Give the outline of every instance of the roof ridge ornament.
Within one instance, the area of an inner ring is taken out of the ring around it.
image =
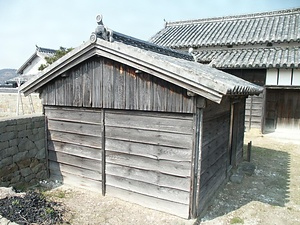
[[[103,16],[100,14],[96,16],[96,21],[98,25],[95,30],[96,31],[92,33],[90,37],[90,41],[94,43],[96,42],[98,37],[104,40],[111,42],[113,42],[113,31],[105,26],[103,23]]]

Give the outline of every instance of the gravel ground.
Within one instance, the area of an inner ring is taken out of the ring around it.
[[[108,224],[137,225],[141,224],[145,225],[150,224],[180,224],[184,225],[197,224],[210,225],[245,224],[250,225],[267,224],[289,225],[300,224],[300,139],[294,134],[285,134],[285,140],[278,139],[283,136],[279,134],[273,135],[263,135],[256,133],[247,133],[245,137],[245,144],[252,140],[252,158],[251,162],[256,166],[255,173],[251,176],[245,176],[241,184],[237,184],[229,182],[217,193],[216,197],[211,203],[206,213],[203,217],[196,220],[187,220],[164,213],[149,209],[108,196],[103,197],[100,193],[96,193],[63,185],[45,192],[47,199],[57,202],[63,206],[65,210],[64,218],[64,224],[72,224],[76,225],[89,224]]]

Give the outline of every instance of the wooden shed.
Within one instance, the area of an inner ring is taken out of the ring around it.
[[[103,26],[101,18],[97,17],[99,25],[89,40],[53,64],[39,77],[25,84],[22,88],[25,95],[38,90],[41,96],[47,123],[47,142],[50,177],[74,185],[95,190],[151,208],[186,218],[197,217],[218,188],[225,181],[230,168],[242,160],[244,130],[245,102],[247,95],[259,94],[263,89],[255,85],[221,71],[196,62],[191,55],[165,48],[112,31]]]

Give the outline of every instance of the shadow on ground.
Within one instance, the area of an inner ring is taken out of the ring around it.
[[[227,214],[242,207],[243,206],[253,201],[257,201],[271,205],[283,207],[288,202],[289,198],[290,168],[290,162],[291,158],[289,153],[282,151],[276,150],[276,146],[274,143],[274,149],[270,149],[254,146],[252,148],[252,155],[251,162],[255,164],[256,167],[255,172],[252,176],[245,176],[241,184],[237,184],[230,182],[226,183],[217,194],[214,200],[212,201],[203,217],[198,219],[194,224],[199,224],[204,221],[210,220]],[[246,145],[243,149],[247,149]]]

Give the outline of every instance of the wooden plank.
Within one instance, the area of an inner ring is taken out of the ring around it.
[[[222,185],[225,181],[226,177],[225,173],[220,173],[218,174],[217,174],[210,180],[211,181],[201,188],[200,199],[200,204],[198,210],[198,215],[208,207],[208,203],[210,202],[214,195],[216,195],[217,191]]]
[[[113,76],[113,93],[114,97],[113,106],[114,109],[124,109],[125,107],[125,101],[126,97],[125,92],[126,87],[125,86],[125,78],[126,74],[124,70],[125,70],[125,66],[121,64],[117,63],[114,63]]]
[[[137,96],[138,91],[137,78],[137,76],[135,72],[132,68],[126,67],[125,68],[125,74],[126,72],[125,81],[126,85],[125,96],[125,101],[126,109],[138,109],[139,107],[138,94]]]
[[[65,79],[65,86],[66,90],[65,93],[66,91],[65,99],[66,97],[65,102],[65,106],[73,106],[73,81],[72,79],[73,77],[70,72],[67,72],[67,77]]]
[[[104,60],[103,65],[103,69],[102,67],[103,73],[103,108],[113,108],[114,97],[113,90],[113,70],[113,66],[114,66],[112,62],[108,60]]]
[[[141,194],[171,201],[184,204],[189,204],[189,192],[184,191],[176,189],[169,188],[167,187],[163,187],[151,184],[125,178],[124,177],[114,176],[107,174],[106,179],[106,183],[107,185],[115,187],[120,188],[137,193]]]
[[[82,74],[81,67],[78,66],[72,70],[73,88],[73,106],[82,107],[83,103],[82,92],[82,83],[83,79],[82,78]]]
[[[66,153],[57,152],[50,150],[48,151],[49,155],[49,160],[52,161],[70,165],[96,171],[101,171],[101,161],[99,160],[84,158],[76,156],[65,154]]]
[[[101,129],[102,125],[96,124],[86,124],[82,122],[74,122],[62,121],[58,121],[54,119],[48,119],[48,126],[49,130],[56,131],[58,131],[70,133],[79,134],[91,136],[95,136],[97,137],[101,136]]]
[[[139,108],[137,109],[142,110],[153,110],[154,105],[153,102],[153,88],[152,90],[153,85],[152,78],[154,76],[149,76],[151,75],[144,73],[142,73],[138,75],[138,86],[139,86],[137,95],[139,96],[139,104],[138,102]]]
[[[102,142],[102,138],[99,136],[92,136],[79,134],[60,132],[62,131],[56,131],[50,130],[49,133],[48,139],[54,141],[56,141],[68,143],[90,147],[98,148],[100,147]]]
[[[51,173],[58,174],[70,174],[78,176],[84,178],[86,178],[97,181],[101,181],[102,180],[102,176],[100,171],[91,170],[79,167],[61,163],[53,162],[55,161],[50,161],[49,164],[49,168],[51,172]]]
[[[166,89],[166,83],[162,80],[161,80],[158,78],[154,77],[152,78],[153,82],[152,88],[153,96],[153,111],[167,111],[167,95],[168,91]]]
[[[55,105],[56,103],[56,96],[55,85],[54,81],[50,82],[46,87],[47,88],[46,92],[47,94],[46,93],[47,97],[47,105]]]
[[[101,156],[102,152],[101,147],[100,145],[99,148],[95,148],[87,147],[81,145],[77,145],[69,143],[60,142],[56,141],[48,141],[48,150],[50,150],[68,154],[71,155],[87,158],[92,159],[101,160]]]
[[[86,107],[91,107],[92,105],[92,91],[91,93],[93,82],[93,61],[91,61],[89,60],[82,64],[82,79],[83,83],[82,83],[83,101],[83,106]]]
[[[161,199],[137,193],[119,188],[114,187],[107,185],[107,194],[111,196],[117,197],[123,200],[138,204],[143,206],[149,208],[153,209],[172,214],[177,216],[182,217],[187,219],[189,216],[189,212],[188,205],[174,202]]]
[[[107,175],[110,175],[122,177],[132,180],[139,181],[155,185],[159,187],[163,187],[176,189],[181,190],[188,192],[190,191],[190,178],[188,177],[180,177],[166,174],[155,171],[139,169],[120,165],[112,164],[108,163],[106,166]]]
[[[103,64],[103,60],[99,59],[98,60],[94,60],[93,68],[94,66],[92,77],[93,77],[92,96],[92,107],[101,108],[102,108],[102,104],[103,88],[103,83],[102,79],[103,73],[102,68]]]
[[[190,120],[182,119],[178,118],[154,117],[149,117],[149,113],[144,114],[138,113],[134,114],[132,113],[127,115],[126,111],[122,113],[115,113],[112,111],[108,111],[106,115],[106,125],[109,126],[133,128],[152,130],[159,130],[168,132],[172,132],[184,134],[192,134],[193,130],[192,129],[193,123],[192,119],[192,115],[190,115]]]
[[[97,124],[102,124],[101,117],[101,110],[92,110],[80,108],[72,107],[73,108],[69,107],[68,108],[64,107],[51,107],[45,106],[45,113],[49,119],[63,120],[68,121],[72,121],[79,122]]]
[[[106,151],[106,162],[111,164],[115,164],[130,167],[140,169],[157,171],[163,173],[177,176],[182,177],[189,177],[190,175],[190,162],[177,162],[166,160],[157,160],[139,156],[125,154],[110,152],[112,151]]]
[[[94,191],[100,193],[101,191],[102,182],[101,181],[97,181],[85,178],[64,172],[63,172],[59,174],[55,174],[53,170],[52,173],[50,171],[50,179],[55,181],[57,180],[62,182],[65,184],[77,187],[78,188],[82,188],[88,190]]]
[[[117,153],[129,154],[134,155],[141,156],[149,158],[161,160],[182,161],[190,161],[191,159],[191,154],[192,150],[190,149],[179,148],[173,147],[169,147],[152,144],[140,143],[121,140],[111,139],[107,138],[109,139],[106,139],[106,150],[108,150]]]
[[[107,126],[106,129],[106,134],[107,138],[121,140],[153,144],[161,146],[178,147],[189,149],[193,148],[192,147],[192,139],[191,135],[171,133],[164,132],[158,131],[153,131],[138,129],[132,129],[115,127],[111,127]]]

